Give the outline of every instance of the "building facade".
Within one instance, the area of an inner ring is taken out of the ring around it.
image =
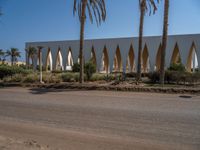
[[[92,61],[96,65],[97,71],[102,73],[121,72],[136,72],[137,65],[138,51],[138,38],[137,37],[133,38],[125,38],[103,39],[85,40],[84,47],[84,54],[85,62]],[[28,50],[26,53],[26,64],[32,64],[35,69],[39,63],[39,52],[41,49],[41,55],[42,65],[47,71],[58,70],[70,70],[74,63],[79,62],[79,40],[74,40],[72,41],[63,41],[41,42],[30,42],[26,43],[26,48],[27,50],[31,47],[35,47],[37,49],[37,53],[32,58],[28,58]],[[200,70],[200,66],[197,61],[200,60],[200,34],[195,34],[191,35],[173,35],[168,37],[168,40],[166,52],[166,69],[173,63],[181,63],[185,66],[186,70],[190,72],[195,69],[199,68]],[[142,72],[158,71],[160,68],[161,46],[161,36],[150,36],[143,38],[142,65]]]

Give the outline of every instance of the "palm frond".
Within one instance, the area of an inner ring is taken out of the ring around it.
[[[149,15],[153,14],[152,13],[152,9],[153,11],[153,13],[154,15],[157,10],[157,5],[155,4],[160,3],[160,0],[139,0],[139,8],[141,9],[145,9],[145,12],[149,12]]]
[[[106,17],[106,9],[105,0],[74,0],[73,14],[75,15],[77,13],[80,20],[81,18],[83,13],[86,13],[84,14],[85,16],[83,17],[87,17],[88,16],[91,23],[93,23],[94,20],[94,18],[98,26],[99,25],[100,25],[102,21],[105,21]],[[82,8],[83,2],[86,2],[86,12],[82,12]]]

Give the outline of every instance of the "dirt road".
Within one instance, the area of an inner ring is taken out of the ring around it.
[[[148,93],[138,93],[99,91],[80,91],[28,89],[24,88],[5,88],[0,90],[0,150],[72,150],[170,150],[200,150],[200,96],[184,97],[180,97],[180,95],[171,95]]]

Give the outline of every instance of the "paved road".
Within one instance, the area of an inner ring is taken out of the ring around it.
[[[35,89],[13,88],[0,89],[0,136],[24,140],[28,139],[32,139],[53,149],[86,150],[161,150],[200,150],[200,96],[192,96],[192,98],[184,98],[179,95],[171,95],[148,93],[111,92],[107,91],[91,91],[47,90]]]

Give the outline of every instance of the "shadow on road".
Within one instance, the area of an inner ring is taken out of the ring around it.
[[[48,88],[50,89],[44,88],[32,88],[30,89],[29,89],[31,94],[45,94],[53,92],[65,92],[80,91],[86,91],[82,89],[62,89]]]

